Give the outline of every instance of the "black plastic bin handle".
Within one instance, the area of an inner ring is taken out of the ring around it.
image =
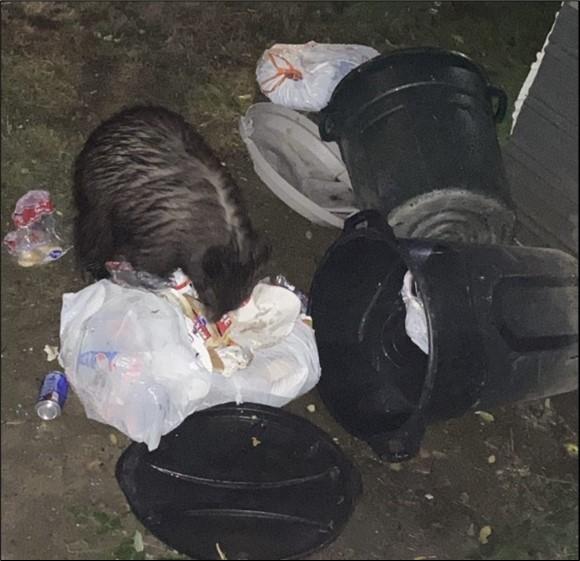
[[[394,239],[393,232],[380,212],[374,209],[365,209],[349,217],[344,221],[343,234],[348,234],[356,230],[364,229],[366,230],[370,229]]]
[[[492,86],[488,86],[487,92],[490,99],[493,103],[492,99],[497,99],[497,105],[496,109],[494,113],[494,118],[495,122],[499,123],[503,121],[506,115],[508,104],[508,98],[506,92],[502,89],[498,87]]]
[[[335,120],[331,113],[321,113],[321,120],[319,124],[319,133],[322,141],[329,142],[334,142],[338,139],[336,128]]]

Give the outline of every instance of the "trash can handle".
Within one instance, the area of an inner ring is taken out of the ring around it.
[[[377,231],[390,237],[390,238],[394,237],[390,227],[380,212],[374,209],[365,209],[347,218],[344,223],[343,231],[344,235],[350,233],[356,230],[367,229],[371,229]]]
[[[488,86],[487,93],[493,105],[493,98],[497,99],[497,107],[494,113],[494,118],[495,122],[499,123],[503,121],[506,115],[508,104],[508,98],[506,92],[502,89],[498,87],[492,86]]]
[[[321,139],[326,142],[332,142],[336,141],[336,126],[335,121],[331,113],[326,113],[322,112],[321,115],[321,120],[319,124],[319,132]]]

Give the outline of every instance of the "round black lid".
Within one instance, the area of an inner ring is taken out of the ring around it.
[[[335,540],[352,514],[355,501],[362,489],[359,472],[325,433],[307,420],[279,409],[254,404],[232,405],[219,406],[191,415],[174,431],[162,438],[159,448],[150,453],[144,444],[133,444],[126,449],[117,464],[116,477],[135,515],[152,534],[171,547],[195,559],[250,559],[254,560],[299,558]]]

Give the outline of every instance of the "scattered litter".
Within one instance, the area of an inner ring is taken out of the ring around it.
[[[578,458],[578,445],[574,443],[566,443],[565,442],[564,447],[566,451],[570,456],[574,458]]]
[[[113,446],[117,446],[118,444],[118,439],[116,435],[114,433],[110,433],[109,435],[109,439],[111,443]]]
[[[305,236],[307,240],[312,240],[313,236],[313,233],[309,230],[308,229],[305,233]]]
[[[409,337],[425,354],[429,354],[429,334],[426,313],[411,272],[408,270],[403,279],[403,286],[401,290],[401,296],[405,305],[406,310],[405,327],[406,332]]]
[[[438,459],[445,459],[448,457],[447,454],[444,453],[440,451],[434,450],[430,453],[432,453],[433,458]]]
[[[460,502],[465,505],[468,505],[470,500],[469,494],[466,492],[462,492],[459,497]]]
[[[257,437],[253,436],[252,437],[252,446],[255,447],[259,446],[262,442]]]
[[[414,472],[423,475],[430,475],[432,472],[432,462],[429,462],[425,463],[419,465],[415,468]]]
[[[496,462],[496,456],[492,454],[487,459],[488,464],[495,464]]]
[[[490,413],[485,411],[475,411],[475,415],[478,415],[481,419],[483,421],[488,424],[493,422],[495,421],[495,417]]]
[[[239,100],[244,101],[250,100],[252,97],[252,95],[250,94],[245,94],[243,95],[239,95],[238,98]]]
[[[222,550],[219,543],[216,543],[215,546],[216,546],[216,550],[218,554],[220,560],[224,560],[227,561],[227,558],[225,554]]]
[[[308,412],[312,413],[316,412],[316,408],[315,404],[308,404],[306,408]]]
[[[262,93],[274,103],[297,110],[318,112],[327,105],[336,86],[349,72],[368,60],[380,55],[374,48],[358,45],[322,44],[311,41],[305,44],[277,44],[266,50],[258,62],[256,70],[256,77]]]
[[[68,395],[69,385],[68,381],[64,373],[57,371],[53,371],[46,375],[42,382],[35,408],[38,415],[42,420],[47,421],[52,420],[60,416]]]
[[[57,346],[51,346],[47,344],[46,344],[43,349],[46,354],[48,363],[49,362],[51,362],[57,359],[59,351]]]
[[[18,264],[23,267],[30,267],[45,264],[56,260],[63,256],[71,247],[65,244],[58,231],[58,224],[54,206],[52,202],[48,191],[40,190],[33,190],[28,192],[17,201],[15,209],[12,215],[12,220],[16,229],[9,232],[4,238],[3,243],[9,254],[15,258]]]
[[[144,549],[143,537],[140,531],[137,530],[135,533],[133,542],[133,546],[136,552],[142,552]]]
[[[402,471],[403,467],[401,463],[389,463],[388,465],[390,470],[395,472],[399,472]]]
[[[489,539],[493,532],[492,527],[488,525],[481,527],[479,534],[479,542],[484,545],[488,543]]]
[[[475,526],[473,523],[471,523],[467,530],[467,535],[471,537],[475,537],[476,533]]]
[[[87,466],[86,466],[89,471],[91,471],[95,470],[102,465],[102,461],[98,459],[97,459],[88,463]]]
[[[429,494],[425,494],[424,496],[427,500],[431,501],[435,498],[432,494],[428,493]]]

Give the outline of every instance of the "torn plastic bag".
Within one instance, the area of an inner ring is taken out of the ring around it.
[[[65,243],[59,231],[60,225],[49,192],[44,190],[32,190],[23,195],[17,202],[11,218],[16,229],[7,233],[2,242],[10,255],[14,257],[18,264],[23,267],[31,267],[46,264],[57,260],[65,254],[71,248],[70,244]]]
[[[227,402],[251,402],[280,407],[312,389],[320,378],[320,368],[313,330],[300,319],[296,321],[289,335],[275,345],[257,350],[249,366],[227,377],[204,367],[206,348],[203,340],[191,327],[179,306],[155,293],[137,288],[120,286],[108,280],[102,280],[76,293],[63,295],[60,335],[61,343],[60,361],[89,418],[114,426],[135,441],[146,443],[150,450],[156,449],[162,436],[177,427],[188,416],[194,412]]]

